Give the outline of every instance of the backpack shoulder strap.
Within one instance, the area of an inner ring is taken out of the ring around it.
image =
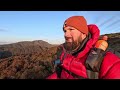
[[[89,79],[98,79],[99,77],[98,78],[99,73],[97,72],[92,71],[87,69],[88,80]]]
[[[102,62],[106,52],[102,50],[94,48],[94,49],[91,50],[87,58],[85,63],[87,71],[88,78],[91,79],[98,79],[98,75],[101,67]]]

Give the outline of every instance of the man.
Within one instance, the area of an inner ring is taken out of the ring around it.
[[[53,74],[48,77],[47,79],[85,79],[89,78],[88,71],[86,65],[86,61],[91,50],[95,45],[99,37],[99,30],[97,26],[95,25],[87,25],[87,23],[84,17],[82,16],[71,16],[73,17],[69,17],[64,23],[63,28],[65,40],[65,43],[64,43],[58,47],[57,59],[55,60],[57,65],[56,70]],[[98,72],[98,78],[101,79],[120,79],[120,60],[117,56],[110,52],[106,52],[102,60],[102,63],[100,63],[100,68]]]

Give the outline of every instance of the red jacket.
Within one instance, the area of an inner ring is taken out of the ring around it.
[[[67,70],[75,74],[79,76],[81,76],[85,78],[88,78],[86,69],[85,65],[85,61],[88,55],[90,50],[94,45],[98,39],[99,37],[99,30],[97,26],[95,25],[88,25],[89,32],[90,32],[92,36],[91,39],[89,39],[83,51],[79,52],[77,56],[74,56],[70,54],[66,54],[66,56],[64,50],[63,51],[60,57],[60,61],[61,59],[62,61],[64,54],[65,56],[63,62],[63,64],[61,66],[66,69],[66,70],[63,69],[61,73],[61,79],[75,79],[75,77],[74,77],[70,74],[65,71]],[[119,78],[120,80],[120,61],[119,57],[118,57],[112,53],[111,52],[107,52],[105,56],[104,57],[103,62],[102,62],[99,74],[99,78],[102,79],[117,79]],[[54,73],[47,78],[48,79],[57,79],[57,75],[56,72]]]

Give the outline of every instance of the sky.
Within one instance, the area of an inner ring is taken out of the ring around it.
[[[48,42],[52,44],[59,44],[64,42],[64,40],[63,25],[64,21],[71,16],[77,15],[84,16],[87,21],[87,24],[96,24],[100,30],[100,34],[102,35],[103,34],[115,33],[120,32],[120,11],[0,11],[0,44],[11,43],[22,41],[28,41],[39,40],[43,40]]]

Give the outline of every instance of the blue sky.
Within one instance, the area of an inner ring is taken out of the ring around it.
[[[50,43],[54,44],[58,44],[64,42],[64,34],[62,30],[62,27],[65,20],[69,17],[75,15],[81,15],[85,17],[87,21],[88,24],[96,24],[99,28],[101,32],[100,33],[100,34],[113,33],[120,32],[120,11],[0,11],[0,43],[10,43],[22,41],[27,41],[40,40],[44,40]]]

